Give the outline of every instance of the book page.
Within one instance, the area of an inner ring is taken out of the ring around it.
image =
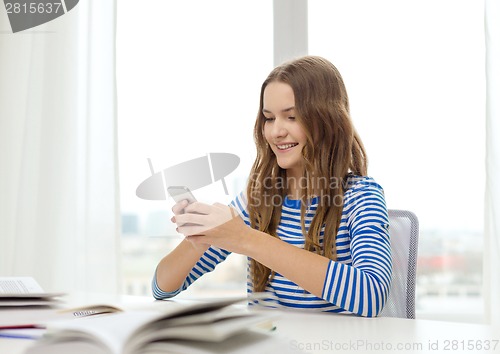
[[[123,353],[127,339],[133,334],[137,327],[145,324],[158,318],[158,313],[153,311],[135,311],[133,312],[123,312],[115,313],[104,316],[91,316],[74,321],[57,321],[53,322],[48,325],[47,338],[54,342],[68,342],[72,343],[84,340],[104,346],[110,354],[119,354]],[[76,353],[72,349],[71,353]]]
[[[129,344],[130,349],[139,349],[149,343],[171,339],[179,339],[209,342],[221,342],[238,333],[249,330],[251,328],[256,328],[257,325],[277,318],[276,314],[272,312],[263,312],[259,313],[245,312],[240,309],[231,312],[227,312],[226,315],[217,316],[211,320],[207,321],[207,318],[201,318],[197,315],[191,316],[201,320],[200,322],[192,321],[186,321],[184,325],[174,320],[172,325],[166,321],[159,322],[163,326],[157,326],[148,332],[143,332],[134,339],[134,343]]]
[[[11,306],[38,306],[47,304],[47,301],[56,301],[55,298],[66,294],[63,293],[49,293],[44,291],[42,287],[38,284],[34,278],[30,277],[0,277],[0,307]]]
[[[43,293],[44,291],[40,285],[36,281],[36,280],[30,277],[0,277],[0,294],[22,294],[39,293]]]
[[[282,336],[250,330],[243,333],[234,335],[222,342],[212,342],[183,340],[157,341],[149,344],[141,350],[140,354],[162,354],[166,353],[175,354],[218,354],[222,353],[239,354],[271,353],[288,354],[303,354],[306,352],[290,345],[290,339]]]

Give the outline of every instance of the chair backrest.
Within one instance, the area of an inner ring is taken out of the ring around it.
[[[380,315],[386,317],[415,318],[415,296],[417,257],[419,230],[418,219],[414,213],[404,210],[397,210],[389,209],[389,228],[392,256],[393,266],[392,279],[390,293],[385,306]]]

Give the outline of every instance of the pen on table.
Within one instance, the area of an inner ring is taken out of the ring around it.
[[[1,333],[0,331],[0,338],[4,338],[21,339],[35,340],[39,338],[39,336],[23,334],[16,334],[11,332],[7,333]]]
[[[41,337],[41,331],[43,331],[47,328],[45,326],[33,324],[22,324],[20,325],[4,326],[0,327],[0,338],[4,338],[27,339],[37,339]]]

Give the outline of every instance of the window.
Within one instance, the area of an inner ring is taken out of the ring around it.
[[[413,210],[420,220],[419,255],[417,293],[417,316],[422,318],[434,316],[440,319],[479,320],[482,313],[482,267],[484,168],[484,104],[485,100],[483,3],[478,1],[431,0],[415,1],[381,0],[334,1],[314,0],[309,2],[309,53],[327,57],[337,66],[343,76],[349,93],[353,120],[367,148],[370,174],[384,187],[389,208]]]
[[[228,203],[243,189],[255,155],[253,147],[253,127],[258,108],[260,85],[272,67],[272,2],[238,1],[201,1],[169,2],[158,0],[146,0],[141,2],[122,0],[118,3],[117,46],[118,118],[121,203],[122,208],[124,292],[131,294],[150,294],[150,284],[155,267],[159,260],[181,241],[170,222],[173,201],[151,201],[138,199],[135,194],[136,187],[151,174],[147,159],[151,159],[154,170],[158,171],[211,152],[228,152],[240,156],[240,166],[225,179],[230,193],[226,196],[221,182],[193,191],[201,201]],[[246,259],[232,254],[214,273],[203,277],[188,291],[210,290],[212,294],[222,287],[224,291],[245,291],[246,277]]]
[[[384,187],[389,208],[413,210],[420,220],[419,260],[417,292],[417,317],[479,321],[482,310],[482,263],[484,167],[484,44],[483,3],[475,0],[404,1],[392,0],[309,0],[308,5],[308,45],[310,54],[324,56],[333,62],[343,75],[349,93],[353,120],[368,150],[370,174]],[[123,237],[124,291],[133,294],[148,294],[153,270],[159,260],[181,240],[169,222],[172,201],[144,201],[135,196],[135,188],[150,175],[147,157],[157,171],[212,152],[231,152],[241,157],[240,166],[226,179],[230,196],[225,196],[221,184],[217,183],[194,191],[199,200],[229,202],[244,186],[254,155],[252,132],[261,82],[273,67],[273,2],[255,2],[209,1],[184,2],[144,1],[140,4],[151,11],[140,12],[132,0],[122,0],[118,5],[117,57],[121,195],[123,215]],[[246,259],[233,255],[217,271],[200,279],[190,291],[243,291]]]

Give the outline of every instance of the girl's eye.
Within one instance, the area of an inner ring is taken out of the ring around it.
[[[272,121],[276,118],[272,117],[264,117],[264,120],[267,121],[265,122]]]
[[[295,120],[295,117],[288,117],[289,120]]]

